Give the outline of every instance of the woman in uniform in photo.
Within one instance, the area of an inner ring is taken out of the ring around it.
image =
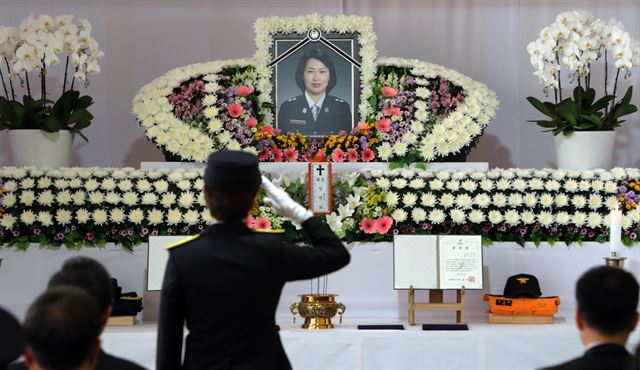
[[[342,130],[350,132],[352,128],[352,120],[351,109],[348,103],[341,99],[328,94],[336,86],[337,78],[335,68],[331,58],[318,49],[311,49],[305,53],[299,62],[295,75],[296,83],[303,93],[288,100],[281,104],[278,115],[278,128],[285,132],[299,132],[304,135],[313,135],[322,136],[330,134],[336,134]]]

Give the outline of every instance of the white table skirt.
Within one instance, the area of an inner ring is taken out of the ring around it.
[[[387,370],[418,369],[533,369],[558,363],[580,355],[582,351],[582,346],[572,318],[561,318],[553,325],[492,325],[484,323],[469,323],[470,331],[422,331],[419,326],[413,327],[405,325],[406,331],[393,330],[385,331],[356,330],[357,323],[382,323],[379,319],[346,320],[334,330],[310,331],[297,328],[288,322],[278,322],[281,326],[280,335],[285,349],[294,369],[299,370],[342,369],[383,369]],[[155,365],[156,325],[139,325],[127,328],[117,327],[108,328],[102,337],[103,347],[108,352],[131,360],[153,369]],[[628,348],[632,350],[638,342],[639,334],[637,330],[631,337]]]

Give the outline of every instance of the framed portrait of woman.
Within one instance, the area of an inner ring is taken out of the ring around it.
[[[359,46],[355,34],[323,34],[320,30],[314,29],[304,34],[277,34],[273,36],[274,44],[272,50],[273,85],[272,96],[275,107],[275,126],[283,132],[298,132],[306,136],[325,136],[351,132],[359,118],[357,109],[360,99]]]

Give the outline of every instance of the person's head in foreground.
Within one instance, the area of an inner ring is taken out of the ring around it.
[[[110,275],[101,263],[88,257],[79,256],[66,260],[61,269],[52,276],[49,281],[48,287],[51,288],[59,286],[71,286],[79,288],[83,290],[93,298],[97,303],[101,313],[102,325],[105,325],[111,313],[113,298],[113,287]]]
[[[28,310],[24,324],[28,345],[24,354],[27,367],[32,370],[38,369],[55,370],[77,370],[94,369],[100,348],[99,335],[102,328],[101,314],[97,304],[86,292],[79,288],[67,286],[58,286],[50,289],[38,297]]]
[[[13,315],[1,308],[0,309],[0,370],[5,369],[7,365],[17,359],[24,350],[25,342],[25,335],[22,327]]]
[[[620,268],[605,266],[590,268],[578,281],[576,287],[576,296],[577,302],[576,321],[582,340],[585,345],[596,343],[612,343],[624,345],[630,334],[636,326],[638,319],[637,305],[638,303],[639,287],[638,283],[632,274]]]
[[[258,166],[258,157],[246,152],[224,150],[213,153],[209,156],[204,175],[204,190],[205,200],[212,217],[219,221],[235,221],[245,219],[254,205],[257,192],[262,182]]]
[[[336,86],[336,74],[334,64],[329,56],[318,49],[311,49],[306,52],[300,60],[296,72],[296,83],[303,93],[306,91],[311,97],[320,97],[326,93],[328,93]]]

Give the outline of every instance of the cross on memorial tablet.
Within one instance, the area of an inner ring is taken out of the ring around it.
[[[320,166],[318,167],[317,168],[317,169],[319,176],[322,176],[322,173],[324,169],[325,168]]]

